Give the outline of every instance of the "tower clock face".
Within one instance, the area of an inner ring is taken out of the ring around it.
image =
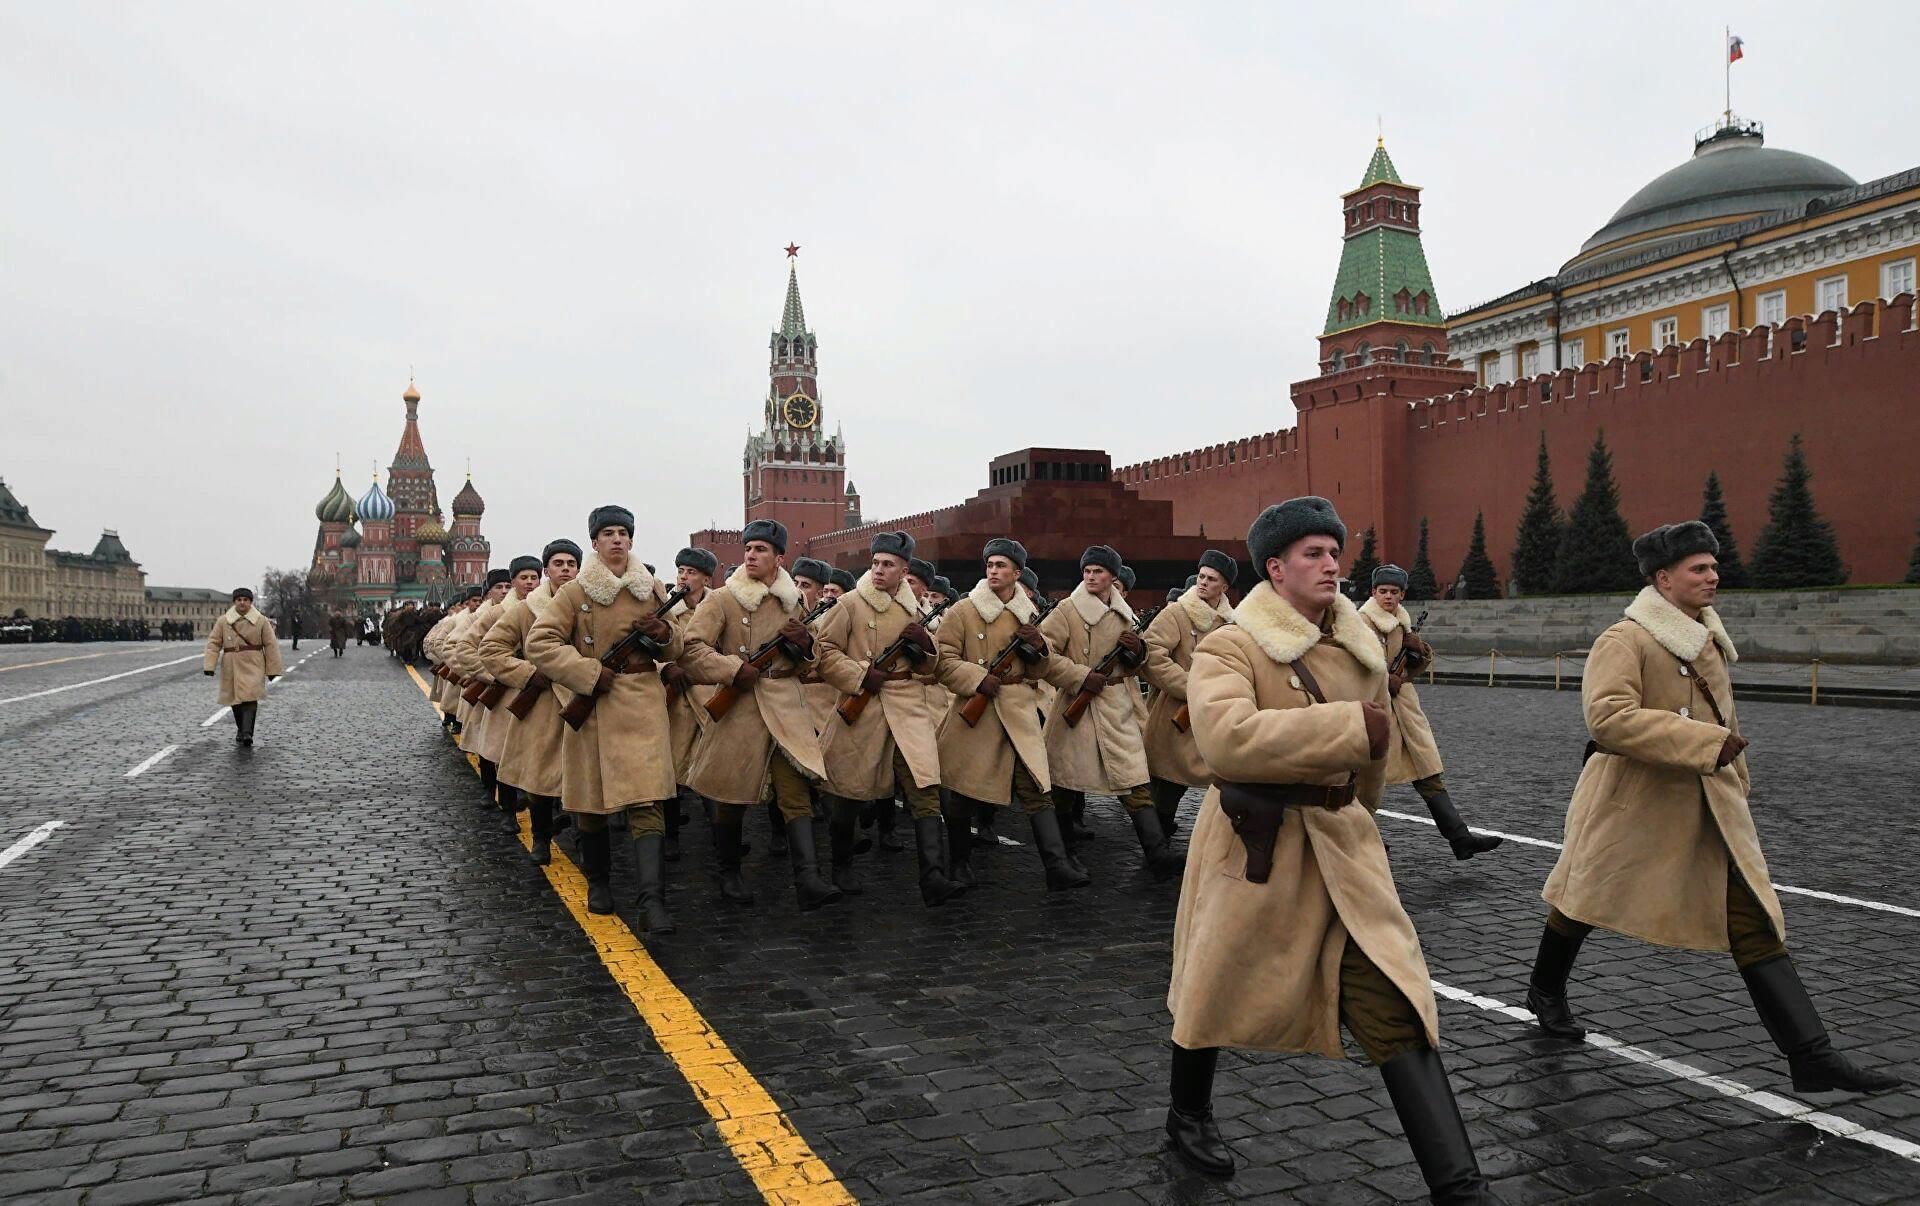
[[[785,400],[783,410],[784,417],[791,427],[803,429],[812,427],[818,417],[818,404],[803,392],[796,392]]]

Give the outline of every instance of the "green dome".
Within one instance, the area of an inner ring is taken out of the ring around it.
[[[338,473],[331,489],[316,507],[315,512],[317,518],[322,522],[344,523],[351,522],[354,517],[353,500],[344,489]]]

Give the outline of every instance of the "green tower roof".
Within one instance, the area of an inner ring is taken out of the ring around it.
[[[1381,321],[1393,321],[1410,325],[1444,328],[1444,316],[1424,253],[1420,235],[1415,230],[1383,225],[1372,225],[1346,237],[1322,337]],[[1376,146],[1361,187],[1379,183],[1402,183],[1382,143]],[[1428,301],[1423,313],[1415,304],[1404,310],[1396,309],[1395,298],[1404,290],[1411,302],[1424,292]],[[1364,293],[1368,303],[1365,310],[1351,308],[1343,319],[1339,307],[1343,299],[1350,303]]]
[[[1385,149],[1383,140],[1377,140],[1376,148],[1371,158],[1359,187],[1364,188],[1381,182],[1403,183]]]
[[[781,337],[790,339],[807,335],[805,321],[797,279],[797,267],[790,264],[790,272],[780,331]]]

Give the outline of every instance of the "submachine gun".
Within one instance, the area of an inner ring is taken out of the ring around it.
[[[757,670],[765,670],[783,651],[795,664],[806,660],[799,650],[791,646],[783,636],[776,635],[753,653],[746,661]],[[730,683],[723,686],[703,705],[714,720],[722,719],[736,703],[741,692]],[[837,602],[834,598],[826,598],[799,619],[802,626],[808,626]]]
[[[987,668],[987,674],[1001,679],[1011,667],[1016,658],[1029,662],[1040,661],[1041,652],[1028,645],[1016,635],[996,656]],[[962,705],[960,715],[969,727],[976,727],[991,701],[989,697],[975,694]],[[1057,605],[1042,595],[1030,624],[1037,626]]]
[[[897,664],[897,659],[903,656],[912,664],[917,665],[928,654],[903,634],[894,641],[869,664],[872,670],[887,673]],[[852,725],[858,720],[873,697],[873,693],[863,689],[858,693],[844,697],[835,708],[836,712],[847,725]],[[915,621],[923,626],[949,608],[955,600],[949,600],[936,606],[931,612]]]
[[[1098,692],[1082,688],[1069,702],[1063,716],[1070,727],[1075,727],[1092,703]],[[1122,645],[1117,644],[1093,667],[1093,671],[1105,676],[1118,664],[1125,662],[1128,670],[1136,668],[1140,663],[1133,660]],[[1143,632],[1157,611],[1153,611],[1137,617],[1133,630],[1137,633]]]
[[[632,656],[637,653],[651,660],[659,660],[665,650],[659,642],[645,634],[637,625],[598,659],[600,666],[617,674]],[[595,710],[600,695],[590,691],[574,695],[561,711],[562,718],[576,731],[582,727]],[[660,618],[665,623],[665,614],[683,599],[687,591],[682,587],[675,587],[649,618]],[[529,693],[523,689],[522,696]]]

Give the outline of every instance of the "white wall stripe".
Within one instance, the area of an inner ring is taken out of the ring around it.
[[[49,838],[56,829],[64,826],[67,822],[55,820],[44,823],[15,842],[0,853],[0,868],[4,868]]]
[[[116,680],[189,661],[200,661],[203,655],[197,653],[192,655],[93,680],[49,689],[24,695],[0,699],[0,705],[31,700]]]
[[[168,745],[130,769],[123,777],[130,779],[140,775],[157,764],[179,748],[178,745]]]
[[[1583,1042],[1605,1052],[1692,1082],[1781,1117],[1805,1123],[1831,1135],[1863,1143],[1920,1164],[1920,1145],[1899,1137],[1879,1132],[1846,1118],[1816,1110],[1812,1106],[1772,1092],[1758,1090],[1676,1059],[1671,1059],[1590,1030]],[[1437,995],[1530,1025],[1537,1024],[1529,1010],[1434,981],[1431,986]]]
[[[1776,883],[1772,885],[1776,892],[1799,895],[1834,903],[1842,904],[1909,917],[1920,918],[1920,909]],[[1502,831],[1472,827],[1474,833],[1496,836],[1523,844],[1555,850],[1565,849],[1562,844],[1541,839]],[[1376,814],[1400,820],[1435,826],[1436,822],[1429,818],[1382,809]]]

